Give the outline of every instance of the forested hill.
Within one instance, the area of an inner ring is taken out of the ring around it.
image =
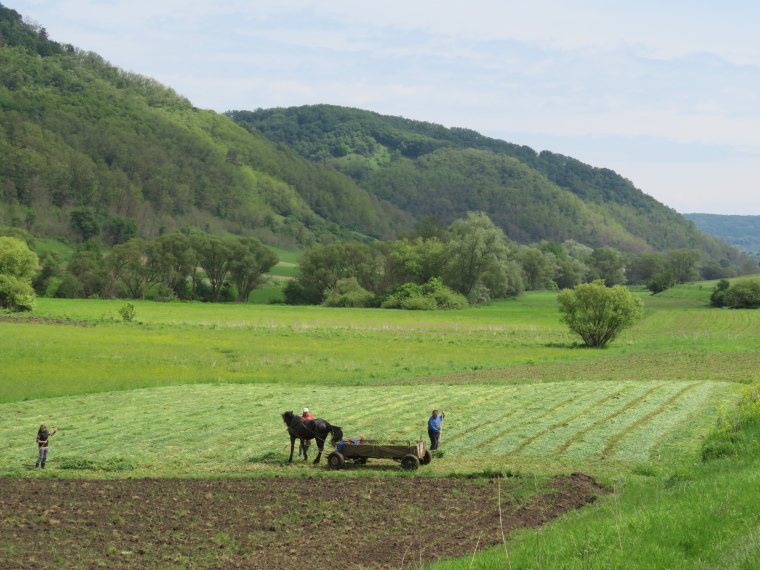
[[[694,213],[683,215],[694,222],[701,231],[717,236],[734,245],[739,249],[753,255],[756,259],[760,259],[760,216],[744,215],[726,215]]]
[[[25,22],[18,13],[0,5],[0,223],[23,225],[39,235],[59,237],[71,234],[70,211],[85,207],[104,228],[115,219],[135,221],[142,237],[153,237],[163,231],[174,231],[184,226],[216,232],[248,233],[310,245],[325,232],[337,237],[355,235],[349,230],[384,239],[412,226],[412,216],[364,191],[351,179],[326,165],[311,163],[286,146],[273,143],[258,132],[242,128],[224,115],[194,108],[188,100],[154,80],[115,68],[96,54],[51,41],[43,27]]]
[[[463,216],[467,210],[483,210],[514,239],[523,242],[545,239],[560,241],[571,238],[592,246],[610,245],[632,252],[684,248],[698,248],[712,258],[734,258],[738,252],[720,240],[700,232],[692,222],[639,190],[628,180],[605,168],[594,168],[575,159],[546,151],[539,153],[530,148],[487,137],[468,129],[454,128],[356,109],[326,105],[228,112],[231,118],[261,131],[271,140],[287,144],[312,161],[329,164],[354,178],[361,187],[417,216],[437,216],[446,223]]]

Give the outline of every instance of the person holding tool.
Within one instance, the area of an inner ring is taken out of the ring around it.
[[[37,436],[36,441],[38,445],[39,455],[35,468],[39,467],[44,469],[48,453],[48,439],[58,431],[58,427],[55,427],[52,432],[49,432],[44,424],[40,426]]]
[[[428,421],[428,431],[431,442],[430,450],[437,450],[439,443],[442,429],[441,425],[442,421],[445,417],[445,413],[442,409],[439,416],[438,411],[434,409],[431,416]]]

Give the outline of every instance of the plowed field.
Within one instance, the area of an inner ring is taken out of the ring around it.
[[[393,568],[462,555],[501,543],[503,534],[518,528],[536,527],[566,511],[581,507],[609,491],[583,473],[547,480],[542,487],[531,479],[390,478],[303,478],[75,480],[0,478],[0,535],[9,538],[0,554],[0,568],[85,567],[105,566],[111,568],[146,567],[283,568],[294,566],[310,568]]]

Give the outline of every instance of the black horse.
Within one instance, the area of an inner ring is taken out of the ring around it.
[[[304,461],[307,457],[308,446],[303,443],[312,439],[316,439],[319,452],[313,463],[319,463],[323,449],[324,443],[328,435],[332,434],[331,444],[340,441],[343,437],[343,433],[341,428],[337,426],[333,426],[323,419],[305,419],[296,415],[291,411],[287,411],[282,414],[283,420],[288,427],[287,430],[291,439],[291,449],[289,462],[292,462],[295,440],[299,438],[304,452]]]

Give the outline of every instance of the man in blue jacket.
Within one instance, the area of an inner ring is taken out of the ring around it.
[[[431,442],[430,450],[435,450],[438,448],[441,432],[441,423],[445,416],[443,409],[439,415],[437,410],[433,410],[431,416],[428,421],[428,431]]]

